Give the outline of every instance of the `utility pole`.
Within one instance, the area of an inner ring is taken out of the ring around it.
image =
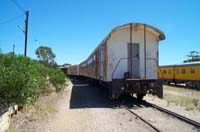
[[[26,17],[25,24],[25,44],[24,55],[26,58],[27,52],[27,46],[28,32],[28,22],[29,16],[29,12],[28,9],[25,13]]]
[[[13,44],[13,54],[15,54],[15,44]]]

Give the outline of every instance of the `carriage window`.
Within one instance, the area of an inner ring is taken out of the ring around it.
[[[100,49],[100,62],[103,62],[104,60],[104,51],[102,46]]]
[[[190,73],[194,74],[195,73],[195,69],[191,68]]]
[[[182,74],[185,74],[186,72],[185,68],[182,68],[181,72],[182,70]]]
[[[166,74],[166,70],[164,70],[163,73]]]
[[[171,74],[172,73],[171,69],[168,69],[168,74]]]
[[[88,65],[91,65],[93,62],[92,56],[87,62]]]
[[[179,74],[179,69],[176,69],[176,74]]]
[[[86,63],[84,63],[82,64],[81,65],[82,68],[86,67]]]
[[[93,56],[93,60],[95,63],[96,59],[96,55]]]

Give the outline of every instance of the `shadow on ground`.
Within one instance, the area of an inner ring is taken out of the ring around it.
[[[122,105],[125,105],[129,107],[137,109],[137,108],[144,107],[149,107],[148,104],[145,103],[145,101],[139,101],[135,98],[127,95],[122,96],[119,100],[115,101],[110,100],[108,97],[108,95],[105,88],[100,87],[96,87],[88,85],[88,83],[83,81],[78,80],[74,80],[72,81],[73,85],[71,94],[70,105],[70,109],[74,109],[89,108],[112,108],[114,109],[121,108]]]

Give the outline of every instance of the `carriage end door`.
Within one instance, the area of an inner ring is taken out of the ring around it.
[[[139,44],[135,43],[130,43],[132,44],[128,44],[128,70],[130,74],[130,77],[133,78],[140,78],[140,71],[139,64],[140,66],[139,61]]]

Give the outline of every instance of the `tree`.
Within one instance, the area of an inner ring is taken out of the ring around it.
[[[192,51],[188,54],[190,55],[187,55],[188,59],[183,61],[185,63],[189,62],[193,62],[200,61],[200,56],[198,51]]]
[[[35,52],[35,53],[37,56],[37,57],[40,61],[42,63],[48,66],[55,66],[56,64],[55,60],[54,60],[56,56],[53,52],[51,48],[49,47],[43,46],[41,46],[37,48]]]

